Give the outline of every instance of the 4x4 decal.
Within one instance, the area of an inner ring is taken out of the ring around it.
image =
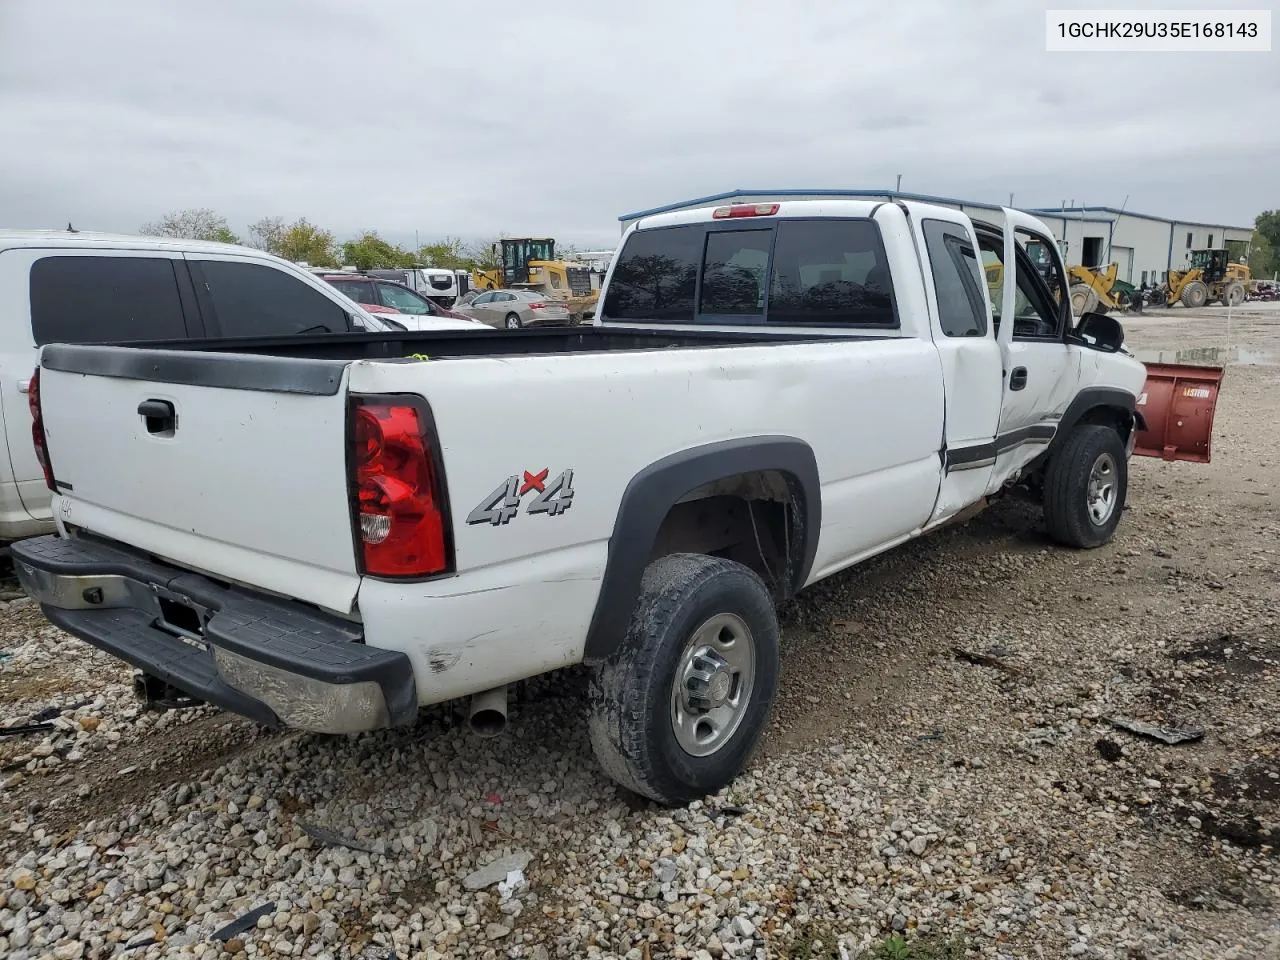
[[[494,526],[505,525],[519,513],[523,498],[527,493],[536,492],[537,496],[527,505],[526,514],[546,514],[553,517],[561,515],[571,507],[574,494],[572,485],[573,469],[566,469],[548,483],[549,467],[535,473],[525,470],[519,475],[512,475],[497,487],[468,514],[466,522],[470,525],[488,523]]]

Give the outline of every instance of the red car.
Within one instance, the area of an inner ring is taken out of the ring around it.
[[[425,316],[478,323],[474,318],[444,308],[402,284],[361,274],[345,273],[320,273],[321,278],[372,313]]]

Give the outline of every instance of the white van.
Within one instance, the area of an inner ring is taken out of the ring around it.
[[[27,396],[28,382],[38,361],[38,347],[49,342],[81,343],[285,335],[303,332],[386,332],[404,329],[404,325],[374,316],[307,271],[264,252],[228,244],[65,231],[0,231],[0,391],[7,456],[0,457],[0,543],[53,531],[50,496],[33,447]]]
[[[469,276],[466,271],[441,268],[421,267],[398,269],[373,269],[365,271],[367,275],[398,282],[447,309],[452,307],[459,297],[466,293],[470,288]]]

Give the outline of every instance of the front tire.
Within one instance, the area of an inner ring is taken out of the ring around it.
[[[1086,283],[1077,283],[1070,287],[1069,293],[1074,315],[1079,316],[1094,310],[1098,303],[1097,293]]]
[[[628,631],[618,650],[594,671],[590,692],[589,731],[594,752],[605,773],[627,789],[667,805],[684,804],[720,790],[742,772],[767,722],[777,685],[780,635],[769,589],[754,572],[739,563],[699,554],[675,554],[655,560],[645,571],[640,594]]]
[[[1194,309],[1204,307],[1208,298],[1208,286],[1201,281],[1197,280],[1189,282],[1182,290],[1180,300],[1184,307]]]
[[[1127,461],[1123,442],[1115,429],[1106,426],[1088,424],[1076,427],[1049,461],[1044,480],[1044,516],[1049,533],[1058,542],[1074,548],[1090,549],[1102,546],[1110,540],[1120,520],[1127,494]]]

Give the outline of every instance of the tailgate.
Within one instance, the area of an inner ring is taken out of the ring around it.
[[[221,579],[240,582],[343,612],[351,609],[358,587],[346,463],[345,362],[112,347],[52,345],[42,351],[39,391],[50,458],[60,497],[55,498],[55,513],[64,521]]]

